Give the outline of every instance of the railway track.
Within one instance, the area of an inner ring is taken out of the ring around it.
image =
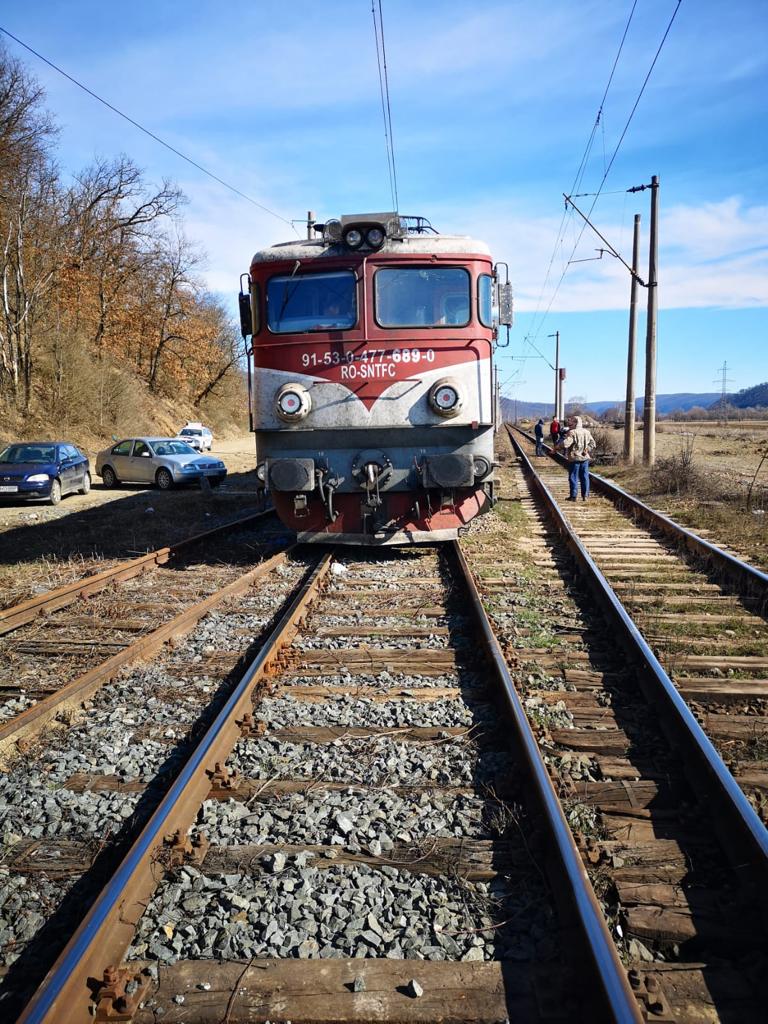
[[[176,544],[121,563],[63,587],[45,591],[17,605],[0,610],[0,751],[10,731],[2,725],[39,704],[43,699],[59,692],[85,674],[95,681],[107,678],[142,651],[152,648],[152,637],[160,626],[176,619],[184,625],[183,610],[238,578],[243,561],[254,562],[288,543],[288,536],[270,512],[252,514]],[[138,639],[145,641],[142,649],[135,646]]]
[[[17,830],[0,887],[19,929],[0,1000],[15,1015],[27,998],[41,948],[61,947],[87,905],[90,910],[20,1018],[24,1022],[122,1019],[139,1022],[624,1020],[761,1021],[767,848],[764,831],[751,806],[669,693],[659,697],[649,676],[655,657],[582,584],[590,559],[572,559],[561,542],[562,516],[553,527],[516,464],[504,468],[500,509],[457,547],[379,554],[314,555],[316,566],[267,565],[255,592],[218,607],[177,645],[101,690],[52,746],[38,740],[10,770],[18,798],[0,794],[6,823]],[[232,665],[246,645],[253,661]],[[38,931],[22,934],[32,915]]]
[[[26,996],[71,934],[125,850],[153,810],[248,663],[274,618],[307,572],[308,561],[286,550],[248,569],[126,649],[123,666],[102,666],[75,679],[2,727],[4,774],[0,780],[0,829],[3,839],[3,858],[0,867],[0,902],[2,906],[0,1003],[4,1019],[14,1020]]]
[[[598,587],[585,552],[575,537],[569,537],[570,552],[562,545],[570,527],[563,512],[510,450],[503,470],[501,511],[484,536],[467,538],[471,562],[527,712],[625,963],[632,970],[644,964],[646,979],[664,993],[671,1019],[683,1021],[760,1021],[760,995],[765,967],[765,860],[768,842],[763,826],[703,736],[693,743],[688,726],[697,727],[671,685],[662,693],[653,665],[654,657],[637,631],[622,623],[616,601]],[[556,468],[555,488],[566,474]]]
[[[532,440],[518,434],[531,466],[558,503],[561,512],[622,603],[638,629],[765,822],[768,817],[768,575],[690,533],[599,477],[595,479],[589,502],[566,503],[567,481],[563,468],[550,459],[532,459]]]
[[[104,1020],[120,1012],[137,1021],[302,1020],[504,1020],[510,1014],[529,1020],[641,1020],[638,1001],[618,957],[514,691],[459,551],[321,558],[97,900],[21,1020],[91,1020],[92,978],[103,979],[96,998]],[[104,774],[78,783],[103,795],[115,782]]]

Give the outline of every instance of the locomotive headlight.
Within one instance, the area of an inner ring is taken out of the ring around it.
[[[345,244],[352,249],[357,249],[363,244],[364,237],[361,231],[356,228],[352,228],[347,230],[344,236]]]
[[[311,409],[311,399],[308,391],[300,384],[286,384],[281,387],[276,396],[276,410],[279,417],[288,422],[295,422],[304,418]]]
[[[257,466],[256,473],[258,480],[263,484],[266,480],[266,470],[267,468],[266,463],[262,463]]]
[[[456,416],[460,412],[462,405],[462,396],[458,383],[449,378],[437,382],[430,391],[428,397],[429,403],[433,410],[440,415],[448,418]]]
[[[378,249],[384,242],[386,236],[383,230],[378,227],[372,227],[366,234],[366,240],[368,245],[373,249]]]

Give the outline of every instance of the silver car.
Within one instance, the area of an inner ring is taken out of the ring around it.
[[[95,469],[106,487],[114,487],[123,482],[155,484],[162,490],[168,490],[176,484],[196,482],[206,479],[216,488],[225,478],[227,471],[223,461],[207,456],[203,456],[185,442],[175,438],[140,437],[123,440],[98,454]]]
[[[198,423],[187,423],[179,432],[178,439],[183,440],[191,446],[202,452],[211,450],[212,446],[212,434],[209,428],[205,427]]]

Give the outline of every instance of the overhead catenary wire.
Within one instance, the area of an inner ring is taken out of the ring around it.
[[[395,211],[399,211],[399,200],[391,112],[391,105],[389,89],[382,5],[381,0],[372,0],[372,13],[377,60],[384,129],[391,197]],[[377,5],[378,7],[378,23],[377,20]]]
[[[605,183],[639,105],[641,99],[673,24],[680,7],[682,0],[677,0],[676,5],[630,112],[615,148],[602,177],[600,184],[591,204],[587,216],[590,217],[599,198],[602,193],[602,188]],[[555,300],[566,274],[572,258],[582,238],[587,226],[586,221],[579,232],[578,236],[545,311],[538,326],[533,333],[536,338],[539,334]]]
[[[603,113],[604,107],[633,18],[638,0],[634,0],[632,5],[604,92],[600,102],[593,126],[568,194],[573,194],[579,186],[583,179],[598,129],[604,121]],[[570,211],[565,206],[558,230],[552,252],[533,316],[533,323],[536,320],[548,283],[558,248],[562,246],[563,237],[563,230]],[[547,317],[545,312],[542,322]]]
[[[251,197],[176,148],[152,131],[105,99],[6,29],[0,25],[0,31],[90,96],[184,161],[249,203],[288,225],[298,234],[292,222]]]

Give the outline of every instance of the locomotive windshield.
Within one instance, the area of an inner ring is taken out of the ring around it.
[[[375,276],[376,320],[383,327],[408,327],[452,325],[463,326],[468,324],[470,317],[470,280],[468,272],[462,268],[426,268],[403,267],[379,269]]]
[[[297,333],[326,330],[347,329],[353,327],[357,319],[356,296],[356,278],[352,270],[326,273],[281,275],[272,277],[267,283],[267,318],[270,331],[277,333]]]

